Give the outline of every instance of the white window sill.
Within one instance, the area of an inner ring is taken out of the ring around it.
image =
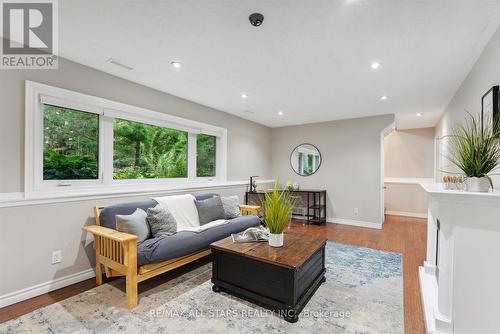
[[[165,195],[190,192],[215,191],[219,189],[227,189],[243,187],[248,185],[248,181],[198,181],[200,182],[178,183],[163,183],[143,185],[119,184],[100,187],[69,189],[59,189],[52,191],[42,191],[31,194],[28,198],[23,192],[15,193],[8,193],[0,194],[0,207],[9,207],[35,205],[53,203],[68,202],[107,198],[115,198],[137,196],[142,196],[149,197],[160,194]],[[261,185],[266,184],[273,183],[273,180],[260,180],[256,182]]]

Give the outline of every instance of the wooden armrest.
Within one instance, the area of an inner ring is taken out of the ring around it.
[[[92,234],[107,238],[120,242],[125,242],[133,240],[137,240],[138,238],[137,236],[132,234],[116,231],[116,230],[101,226],[95,225],[88,225],[90,226],[85,226],[81,229],[83,230],[92,233]]]
[[[240,211],[242,215],[254,215],[258,216],[259,214],[260,206],[256,205],[239,205]]]
[[[255,210],[259,210],[260,208],[260,206],[258,205],[248,205],[240,204],[239,207],[240,209]]]

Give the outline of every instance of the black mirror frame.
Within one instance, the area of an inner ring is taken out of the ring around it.
[[[291,151],[289,161],[291,169],[298,175],[304,177],[306,177],[314,175],[320,168],[322,164],[322,156],[321,152],[318,148],[318,147],[312,144],[308,143],[302,143],[298,145],[294,147],[295,148]],[[315,148],[319,154],[320,160],[320,162],[318,166],[314,172],[308,175],[303,175],[299,173],[293,168],[292,162],[291,158],[292,159],[293,152],[302,145],[309,145]]]

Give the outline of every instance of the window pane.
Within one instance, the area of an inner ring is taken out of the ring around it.
[[[43,104],[44,120],[44,142],[43,175],[43,180],[66,180],[89,179],[98,179],[98,145],[99,123],[99,115],[55,106]]]
[[[113,162],[114,168],[113,179],[166,178],[183,178],[187,177],[187,140],[188,136],[186,132],[126,120],[114,119],[114,145]]]
[[[202,134],[197,134],[197,177],[212,177],[216,175],[216,137]]]

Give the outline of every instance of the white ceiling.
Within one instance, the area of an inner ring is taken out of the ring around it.
[[[272,127],[394,113],[400,128],[433,126],[441,113],[500,23],[500,0],[328,0],[288,1],[224,0],[141,1],[121,0],[66,0],[60,2],[60,49],[61,56],[132,81]],[[263,26],[256,28],[249,24],[248,15],[257,11],[265,15]],[[130,71],[110,64],[109,57],[134,68]],[[171,60],[183,62],[183,68],[175,71],[170,65]],[[380,62],[380,68],[375,71],[369,67],[374,60]],[[240,97],[242,91],[250,95],[246,100]],[[380,101],[381,95],[388,95],[388,100]],[[418,112],[424,113],[422,117],[415,117]],[[277,116],[280,109],[285,115]]]

